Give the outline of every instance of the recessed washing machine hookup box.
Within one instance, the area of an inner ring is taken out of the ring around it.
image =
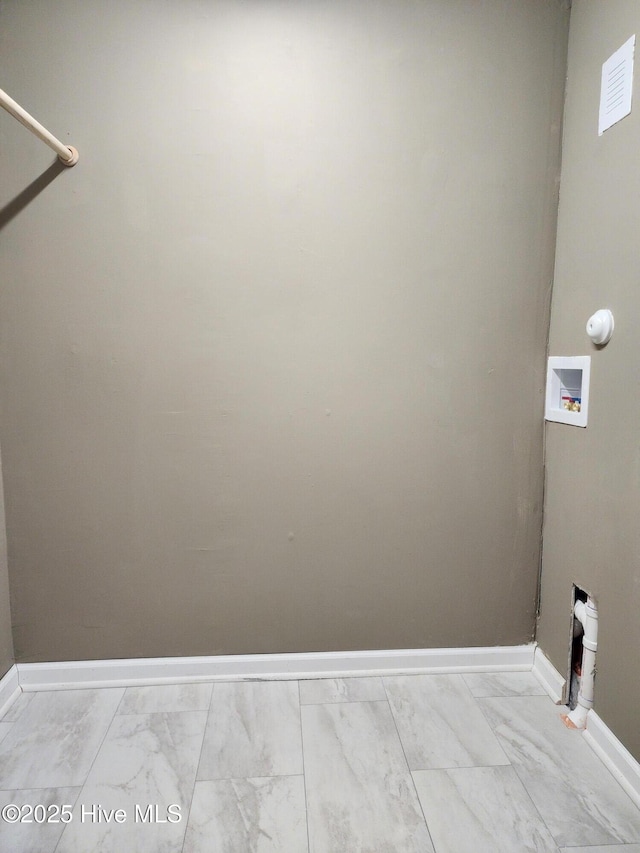
[[[580,427],[587,427],[589,392],[590,370],[590,356],[579,356],[577,357],[549,357],[547,373],[545,417],[546,421],[553,421]]]

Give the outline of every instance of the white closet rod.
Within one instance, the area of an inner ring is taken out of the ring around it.
[[[79,155],[77,150],[71,146],[66,146],[55,137],[16,102],[0,88],[0,105],[23,125],[57,153],[60,161],[67,166],[74,166],[78,161]]]

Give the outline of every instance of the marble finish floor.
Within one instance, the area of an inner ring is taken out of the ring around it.
[[[640,812],[577,732],[565,729],[559,718],[561,710],[550,701],[531,673],[424,675],[299,681],[252,681],[22,693],[0,722],[0,850],[15,853],[121,853],[408,853],[640,853]]]

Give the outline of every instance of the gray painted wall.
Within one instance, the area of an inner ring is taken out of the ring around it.
[[[6,116],[0,124],[5,221],[2,255],[0,393],[16,655],[20,661],[371,648],[477,646],[531,641],[535,623],[542,499],[542,402],[553,255],[568,12],[564,2],[359,0],[334,3],[68,0],[26,3],[5,1],[0,8],[0,72],[4,88],[81,153],[79,165],[58,175],[48,151]]]
[[[4,504],[4,493],[2,485],[2,472],[0,466],[0,678],[10,669],[14,662],[14,658],[9,591],[9,585]]]
[[[547,426],[547,473],[541,615],[538,640],[560,670],[567,672],[572,583],[594,594],[599,607],[598,671],[595,700],[596,711],[636,758],[640,760],[640,730],[637,723],[640,704],[640,663],[637,652],[640,642],[640,413],[638,340],[640,241],[640,172],[637,165],[640,140],[637,61],[635,103],[631,115],[599,137],[597,133],[601,67],[603,62],[634,33],[640,35],[640,7],[636,0],[575,0],[572,7],[556,269],[550,335],[550,355],[592,355],[589,422],[586,430],[555,424]],[[584,328],[588,317],[601,306],[613,310],[617,327],[611,341],[602,351],[591,345]]]

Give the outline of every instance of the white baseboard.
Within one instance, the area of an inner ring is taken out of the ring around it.
[[[640,765],[594,711],[590,710],[587,717],[587,726],[584,737],[594,751],[638,807],[640,807]]]
[[[533,666],[535,644],[518,646],[448,649],[366,651],[197,657],[187,657],[34,663],[17,664],[20,686],[25,691],[144,685],[206,681],[271,680],[428,673],[456,673],[514,671],[530,671]]]
[[[18,696],[22,692],[19,683],[19,676],[17,666],[13,665],[4,676],[0,680],[0,720]]]
[[[543,688],[544,688],[555,704],[562,704],[565,700],[566,678],[561,675],[538,646],[535,650],[533,669],[533,673]]]

